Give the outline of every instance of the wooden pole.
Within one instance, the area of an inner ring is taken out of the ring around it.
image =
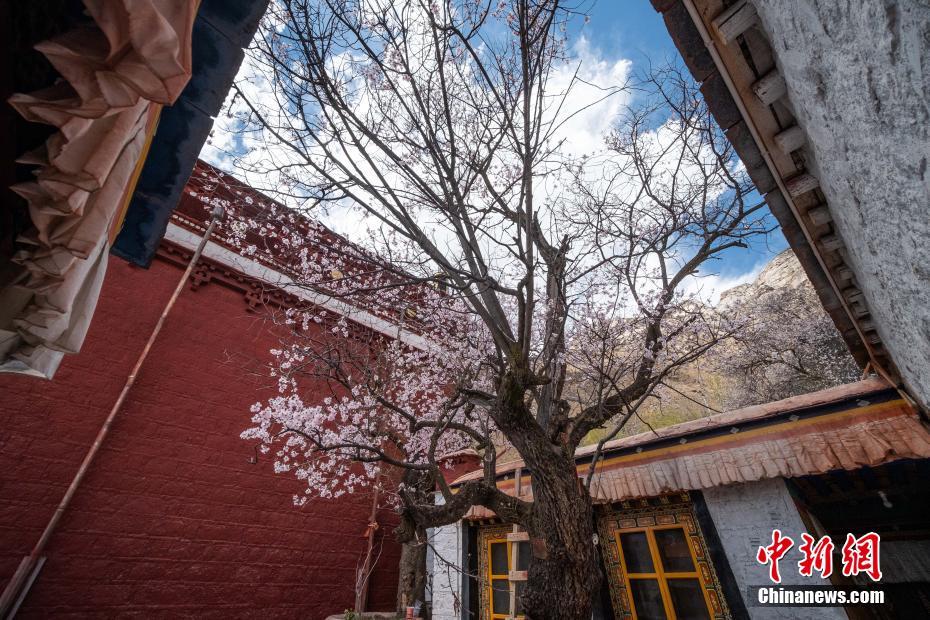
[[[516,618],[516,585],[514,581],[509,581],[510,597],[510,603],[509,618]],[[515,472],[514,494],[516,498],[520,499],[522,488],[522,468],[518,467]],[[519,543],[511,543],[510,571],[515,570],[518,564],[519,547]],[[519,532],[519,526],[515,524],[512,529],[513,533]]]
[[[29,584],[35,579],[35,574],[43,552],[62,517],[100,449],[111,428],[113,423],[136,379],[141,368],[147,357],[169,314],[183,289],[202,253],[217,223],[223,218],[224,211],[223,207],[215,207],[212,213],[212,218],[200,243],[169,300],[163,310],[144,348],[132,369],[117,399],[99,430],[94,442],[89,449],[58,506],[30,554],[22,560],[16,572],[0,597],[0,618],[12,617],[15,612],[12,605],[21,601],[24,597]]]
[[[375,485],[373,492],[373,498],[369,521],[366,533],[367,541],[367,548],[365,558],[363,564],[358,573],[356,583],[356,589],[355,612],[361,613],[366,611],[369,586],[375,533],[379,526],[377,519],[377,513],[380,485]]]

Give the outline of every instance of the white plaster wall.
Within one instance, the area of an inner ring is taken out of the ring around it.
[[[812,170],[819,178],[840,235],[847,242],[848,259],[871,310],[880,335],[909,388],[925,408],[930,408],[930,169],[930,4],[925,0],[753,0],[785,81],[799,123],[809,136],[814,162]]]
[[[780,562],[780,573],[783,585],[830,585],[828,580],[803,577],[798,573],[797,564],[801,557],[798,547],[801,533],[806,530],[783,479],[777,478],[752,483],[705,489],[703,495],[748,612],[753,620],[793,619],[802,620],[846,620],[847,616],[843,608],[802,608],[792,607],[772,608],[755,606],[748,593],[748,586],[770,585],[768,565],[759,564],[755,558],[758,547],[771,543],[771,531],[776,528],[795,540],[795,545]]]
[[[462,538],[461,523],[428,530],[428,536],[431,544],[430,565],[429,563],[432,606],[433,620],[459,620],[461,615],[462,569],[461,563],[462,553]]]

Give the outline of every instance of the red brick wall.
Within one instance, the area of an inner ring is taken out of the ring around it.
[[[371,498],[367,494],[295,508],[290,498],[302,488],[292,476],[274,474],[267,455],[252,465],[253,447],[238,436],[249,424],[249,406],[267,392],[271,382],[255,370],[275,342],[257,314],[248,312],[243,293],[214,282],[182,293],[101,450],[45,552],[48,559],[20,612],[22,618],[58,615],[193,617],[286,617],[317,619],[353,606],[354,572],[362,556]],[[159,258],[147,272],[113,259],[87,340],[81,354],[66,357],[53,382],[0,374],[0,580],[4,585],[38,538],[118,394],[182,271]],[[372,610],[392,608],[399,550],[392,537],[393,514],[382,511],[376,542],[384,545],[369,598]]]

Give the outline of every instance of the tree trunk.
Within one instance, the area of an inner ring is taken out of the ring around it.
[[[549,454],[533,455],[540,457],[527,459],[533,478],[533,503],[530,520],[526,525],[533,553],[523,604],[527,617],[533,620],[590,620],[594,598],[600,590],[601,579],[594,539],[593,509],[590,497],[577,475],[574,460],[555,454],[556,450],[543,450]]]
[[[425,603],[426,572],[426,553],[427,549],[426,540],[426,529],[417,527],[413,538],[402,542],[401,556],[399,564],[399,577],[396,603],[398,612],[402,614],[407,606],[416,606],[419,602],[419,615],[422,616]]]

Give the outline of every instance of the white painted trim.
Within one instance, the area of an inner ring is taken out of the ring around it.
[[[421,336],[338,299],[302,287],[290,277],[249,258],[243,256],[210,240],[203,251],[203,255],[241,273],[278,288],[368,328],[421,350],[432,349],[432,343]],[[201,236],[170,221],[164,238],[189,250],[195,249],[201,241]]]

